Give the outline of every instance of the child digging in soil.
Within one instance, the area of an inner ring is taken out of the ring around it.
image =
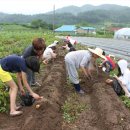
[[[54,60],[55,59],[57,54],[55,53],[56,47],[54,46],[50,47],[47,47],[43,54],[43,63],[46,64],[51,60]]]
[[[115,60],[114,62],[114,58],[113,60],[110,55],[106,56],[105,55],[105,51],[103,51],[103,55],[104,55],[106,59],[102,62],[101,66],[103,71],[107,73],[108,73],[113,70],[115,69],[116,65]]]
[[[32,42],[32,44],[24,50],[23,54],[23,58],[26,58],[30,56],[36,56],[40,59],[38,60],[42,59],[42,57],[43,53],[46,48],[45,40],[42,38],[35,38]],[[30,86],[36,86],[34,85],[42,86],[37,82],[35,80],[35,72],[28,68],[26,72],[27,76],[27,79]]]
[[[19,108],[20,107],[16,106],[16,102],[17,90],[18,90],[17,86],[15,82],[10,74],[11,73],[16,73],[17,76],[18,86],[20,90],[21,94],[25,94],[24,88],[22,86],[24,85],[29,92],[31,96],[35,98],[35,99],[39,99],[41,98],[38,94],[34,93],[32,89],[30,87],[28,83],[26,78],[26,74],[27,68],[31,69],[34,72],[39,72],[40,67],[39,60],[38,61],[37,57],[33,56],[26,58],[25,59],[20,56],[14,55],[10,55],[6,57],[1,59],[0,62],[0,79],[6,84],[10,87],[9,96],[10,94],[10,116],[17,116],[22,114],[24,112],[20,111],[19,112]],[[23,82],[23,85],[21,83]]]
[[[77,41],[73,39],[72,39],[70,35],[69,34],[66,38],[66,40],[68,40],[73,46],[77,44]]]
[[[64,40],[65,46],[62,46],[62,48],[67,50],[68,52],[75,51],[76,51],[75,47],[71,44],[69,40]]]
[[[77,69],[81,68],[81,69],[84,73],[86,78],[91,79],[92,79],[91,70],[92,72],[92,57],[95,60],[100,57],[104,59],[106,58],[102,55],[103,51],[103,50],[99,48],[93,49],[88,48],[88,50],[81,50],[75,51],[68,53],[65,57],[65,61],[66,69],[68,73],[70,81],[72,82],[74,86],[76,91],[81,94],[84,94],[84,92],[85,91],[81,90],[79,82],[78,74]]]

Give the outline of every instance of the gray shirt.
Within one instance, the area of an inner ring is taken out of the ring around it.
[[[87,50],[79,50],[77,51],[68,52],[70,53],[66,54],[65,59],[65,61],[71,63],[69,64],[74,64],[77,69],[81,67],[86,67],[84,68],[88,67],[91,60],[91,56],[92,57],[90,52]]]

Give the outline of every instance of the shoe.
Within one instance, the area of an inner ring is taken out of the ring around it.
[[[10,115],[11,116],[13,117],[22,115],[24,113],[21,111],[13,111],[15,112],[11,112]]]
[[[33,83],[32,82],[31,86],[35,86],[38,85],[36,86],[41,86],[41,84],[37,82]]]
[[[81,91],[80,89],[79,94],[84,94],[85,93],[82,89]]]

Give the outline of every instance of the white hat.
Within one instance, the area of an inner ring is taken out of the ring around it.
[[[56,44],[60,41],[55,40],[54,43]]]
[[[105,59],[107,58],[103,55],[101,54],[103,54],[103,50],[99,48],[95,48],[95,49],[88,48],[89,51],[95,54],[104,59]]]

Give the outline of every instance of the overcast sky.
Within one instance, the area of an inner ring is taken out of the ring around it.
[[[107,4],[115,4],[125,6],[129,6],[130,8],[130,0],[0,0],[0,12],[8,13],[13,14],[13,13],[22,14],[33,14],[44,13],[50,11],[54,10],[53,9],[54,3],[55,5],[55,9],[61,8],[66,6],[73,5],[79,6],[79,7],[86,4],[96,5]]]

